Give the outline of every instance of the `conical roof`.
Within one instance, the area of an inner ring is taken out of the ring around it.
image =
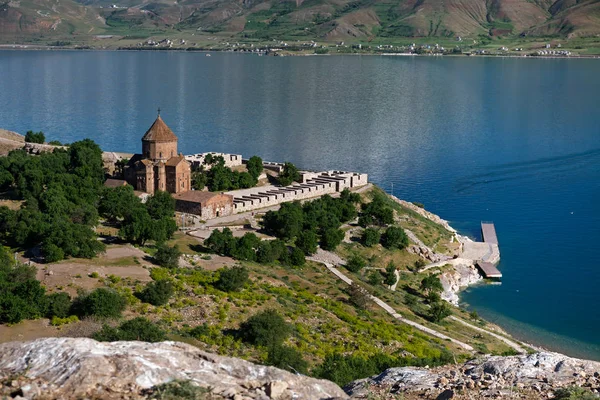
[[[168,126],[167,126],[159,115],[155,121],[143,137],[141,141],[178,141],[177,137]]]

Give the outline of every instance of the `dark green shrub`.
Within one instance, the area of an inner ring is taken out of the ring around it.
[[[290,256],[290,263],[294,266],[298,266],[296,267],[303,266],[305,263],[305,253],[300,249],[296,247],[293,247]]]
[[[42,131],[38,132],[34,132],[30,130],[26,132],[25,138],[25,142],[33,143],[42,144],[45,142],[45,136],[43,132]]]
[[[316,253],[318,245],[318,236],[316,232],[312,230],[307,230],[300,233],[297,238],[295,243],[297,247],[303,251],[307,255],[311,255]]]
[[[360,271],[362,268],[366,267],[366,262],[362,257],[355,255],[349,259],[345,266],[345,268],[352,272],[356,273]]]
[[[158,249],[154,258],[157,264],[163,267],[168,268],[175,268],[179,267],[179,260],[181,253],[177,245],[172,247],[162,244],[164,245],[159,245]]]
[[[207,388],[199,387],[190,381],[180,381],[177,380],[155,386],[149,390],[149,399],[156,400],[212,400],[218,398],[211,395],[211,390]]]
[[[47,296],[48,302],[48,307],[46,313],[46,317],[52,319],[52,317],[65,318],[69,316],[70,309],[72,304],[70,294],[63,292],[54,293]]]
[[[385,205],[386,198],[383,194],[377,194],[370,203],[362,204],[362,214],[360,219],[359,217],[359,225],[364,227],[376,224],[382,226],[389,225],[394,222],[393,211],[391,208]]]
[[[17,263],[4,248],[0,246],[0,323],[17,323],[24,319],[34,319],[45,315],[47,307],[47,298],[45,294],[45,288],[35,279],[36,271],[35,267]]]
[[[246,165],[246,167],[248,172],[254,179],[258,179],[263,170],[263,162],[261,158],[257,156],[252,156],[248,161]]]
[[[382,282],[382,277],[380,272],[378,271],[373,271],[369,273],[368,277],[368,281],[372,286],[376,286],[381,284]]]
[[[420,284],[420,288],[426,295],[431,292],[435,292],[439,293],[443,291],[443,287],[439,279],[437,274],[433,274],[435,275],[430,275],[422,279]]]
[[[95,340],[102,341],[131,341],[133,340],[149,342],[158,342],[166,340],[166,333],[158,327],[158,326],[147,319],[142,317],[138,317],[123,323],[117,328],[113,328],[105,324],[102,329],[93,336]]]
[[[56,245],[52,243],[45,243],[42,247],[42,252],[44,256],[44,262],[49,263],[59,261],[64,259],[65,257],[64,251]]]
[[[240,333],[245,341],[260,346],[272,346],[281,345],[291,333],[291,326],[274,310],[267,310],[255,314],[246,321],[241,324],[240,329]]]
[[[299,181],[300,177],[299,171],[295,165],[289,162],[285,162],[282,171],[279,175],[278,181],[281,186],[286,186],[290,185],[293,181]]]
[[[246,233],[242,238],[237,239],[237,243],[235,247],[235,251],[230,255],[239,260],[252,261],[256,260],[256,251],[261,241],[254,233]]]
[[[397,280],[395,272],[396,270],[396,266],[390,260],[390,262],[386,268],[386,273],[384,283],[389,286],[391,286],[395,284]]]
[[[116,292],[112,290],[104,288],[98,288],[91,292],[92,293],[82,295],[76,298],[73,304],[73,308],[72,313],[78,316],[95,316],[109,318],[115,318],[120,317],[126,306],[126,300]]]
[[[371,247],[379,243],[380,241],[381,236],[378,230],[373,228],[365,228],[362,234],[362,242],[364,246]]]
[[[307,374],[308,364],[303,358],[301,353],[297,350],[288,346],[282,345],[274,345],[269,348],[266,364],[272,366],[296,373]]]
[[[227,292],[233,292],[241,290],[246,283],[248,282],[249,278],[248,270],[244,267],[240,266],[235,266],[231,268],[224,268],[219,270],[219,280],[214,284],[218,289]]]
[[[381,242],[384,247],[390,249],[403,249],[408,246],[408,237],[402,228],[394,226],[389,226],[381,237]]]
[[[261,241],[258,246],[256,253],[256,259],[258,263],[264,264],[268,264],[273,263],[276,259],[276,255],[274,250],[271,245],[270,241]]]
[[[321,237],[321,246],[324,250],[333,251],[342,241],[345,235],[343,231],[339,229],[330,228],[323,233]]]
[[[554,393],[554,399],[559,400],[598,400],[598,397],[592,393],[587,389],[581,387],[575,386],[568,386],[570,387],[561,388],[557,389]]]
[[[149,282],[146,286],[140,293],[136,293],[136,297],[137,297],[143,302],[151,304],[155,306],[161,306],[167,304],[174,292],[172,282],[165,280],[160,280],[158,281]]]
[[[450,307],[445,301],[439,301],[430,305],[429,316],[431,321],[437,323],[441,322],[445,318],[451,315],[452,311]]]

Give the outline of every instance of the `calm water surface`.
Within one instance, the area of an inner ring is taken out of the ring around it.
[[[106,150],[137,152],[140,147],[140,139],[161,106],[162,116],[179,137],[180,149],[186,153],[214,151],[261,155],[266,160],[288,160],[308,169],[338,168],[368,172],[372,181],[402,198],[424,203],[428,209],[451,221],[460,232],[479,238],[479,220],[495,221],[502,253],[503,285],[471,288],[462,297],[468,305],[521,338],[571,355],[600,359],[600,61],[472,58],[349,57],[264,57],[219,53],[207,58],[202,54],[150,52],[4,52],[0,52],[0,127],[17,131],[42,130],[52,139],[69,142],[90,136]]]

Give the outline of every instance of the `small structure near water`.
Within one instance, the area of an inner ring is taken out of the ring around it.
[[[481,230],[484,243],[489,244],[490,256],[488,259],[499,260],[499,253],[498,240],[494,223],[492,222],[481,222]],[[502,273],[496,268],[495,263],[481,259],[475,263],[486,279],[498,279],[502,278]],[[497,256],[493,256],[496,251]]]

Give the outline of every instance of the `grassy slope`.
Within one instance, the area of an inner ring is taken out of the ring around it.
[[[419,357],[434,357],[440,354],[441,349],[448,348],[460,359],[468,356],[460,348],[431,337],[396,321],[377,306],[371,305],[366,311],[358,310],[349,303],[345,284],[339,281],[321,265],[309,262],[301,269],[286,268],[278,265],[261,265],[249,262],[240,263],[249,269],[252,283],[239,293],[225,293],[213,288],[212,283],[216,278],[215,267],[210,260],[196,259],[191,268],[182,268],[176,271],[157,268],[151,269],[151,276],[156,279],[166,278],[174,281],[178,291],[168,306],[158,307],[140,303],[131,293],[143,287],[140,283],[127,279],[116,280],[100,279],[99,284],[107,284],[126,294],[131,303],[128,317],[143,315],[158,322],[171,332],[172,338],[185,341],[211,351],[261,362],[266,356],[265,351],[246,344],[226,332],[235,331],[244,320],[260,310],[271,308],[278,310],[295,326],[295,333],[288,343],[299,350],[313,366],[321,362],[326,354],[333,352],[366,356],[381,352],[395,355],[410,354]],[[380,285],[372,286],[367,282],[366,271],[356,274],[346,272],[373,293],[397,309],[402,315],[471,345],[483,352],[505,353],[510,349],[492,337],[482,336],[468,328],[450,320],[435,325],[424,318],[428,307],[422,297],[417,296],[416,304],[407,305],[407,292],[417,293],[420,280],[426,275],[410,272],[409,268],[418,258],[404,250],[387,251],[379,246],[369,249],[354,243],[340,245],[337,252],[346,258],[351,254],[359,254],[369,260],[369,267],[382,269],[391,260],[401,268],[401,280],[395,293]],[[450,234],[441,227],[390,200],[403,226],[410,229],[429,245],[443,249],[449,242]],[[179,233],[173,241],[187,254],[198,254],[198,241]],[[209,328],[203,335],[195,338],[185,335],[185,330],[205,323]],[[465,319],[470,319],[466,311],[454,309],[455,314]],[[133,261],[128,260],[111,260],[111,265],[124,265]],[[473,322],[484,326],[485,322],[477,320]],[[94,260],[93,264],[101,265],[102,261]],[[230,265],[239,263],[229,260]]]
[[[50,292],[65,290],[73,294],[79,287],[87,289],[104,286],[112,287],[127,297],[129,306],[124,318],[144,316],[160,324],[172,339],[184,341],[207,350],[260,362],[265,360],[266,350],[243,343],[232,334],[248,317],[261,310],[276,309],[295,327],[294,333],[287,343],[300,351],[313,368],[328,354],[334,352],[357,355],[366,357],[381,352],[398,356],[437,357],[447,348],[460,360],[470,356],[463,350],[448,342],[438,340],[397,321],[372,303],[367,310],[358,310],[349,302],[345,284],[319,264],[309,262],[301,269],[286,268],[279,265],[261,265],[250,262],[241,262],[249,269],[251,281],[241,292],[227,293],[217,290],[212,283],[219,277],[215,270],[221,265],[234,265],[239,263],[228,258],[211,256],[198,257],[188,266],[173,270],[153,267],[142,253],[127,246],[111,246],[112,257],[104,256],[91,260],[68,260],[42,268],[56,271],[52,278],[61,280],[45,282]],[[341,255],[360,254],[370,260],[369,266],[375,268],[383,267],[392,259],[401,269],[401,279],[397,291],[393,292],[381,285],[372,286],[367,281],[365,271],[357,274],[345,272],[375,295],[387,302],[405,317],[423,324],[473,346],[481,352],[504,353],[511,350],[498,340],[474,331],[451,320],[446,320],[439,324],[432,323],[422,316],[427,314],[427,305],[417,292],[419,282],[425,275],[410,272],[409,267],[418,258],[404,250],[389,251],[379,247],[368,249],[356,243],[339,245],[337,252]],[[394,202],[390,201],[403,225],[419,236],[426,244],[444,249],[451,235],[441,227]],[[170,279],[175,283],[176,293],[167,306],[157,307],[139,302],[132,294],[145,286],[140,276],[148,276],[143,268],[149,269],[152,279]],[[45,327],[39,329],[39,336],[65,335],[70,336],[88,335],[101,327],[95,320],[73,323],[59,328]],[[187,255],[202,255],[200,243],[194,238],[178,233],[171,244],[177,243]],[[11,327],[3,327],[6,337],[13,337],[22,329],[26,329],[31,321]],[[186,335],[189,329],[203,324],[208,325],[206,331],[197,337]],[[453,313],[466,320],[471,319],[466,311],[454,308]],[[408,292],[417,294],[416,302],[407,304]],[[483,327],[487,324],[479,319],[471,322]],[[155,251],[153,247],[143,248],[149,255]],[[124,256],[114,258],[115,251]],[[93,277],[96,270],[101,276]]]

